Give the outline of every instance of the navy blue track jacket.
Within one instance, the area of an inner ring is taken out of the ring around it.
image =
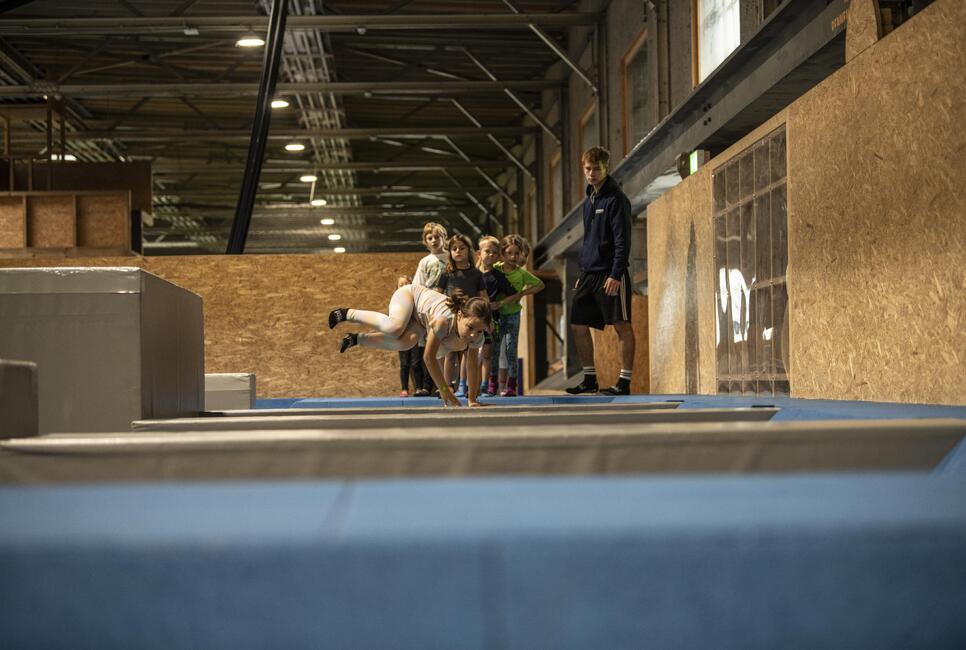
[[[617,183],[608,174],[597,195],[593,191],[593,186],[587,185],[587,196],[583,205],[583,218],[584,232],[583,243],[580,259],[580,270],[585,273],[608,272],[609,277],[620,280],[629,263],[631,232],[631,217],[630,202]]]

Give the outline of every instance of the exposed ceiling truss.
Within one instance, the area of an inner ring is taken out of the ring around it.
[[[549,0],[456,2],[367,0],[290,0],[283,56],[275,96],[290,104],[274,111],[248,243],[247,252],[332,251],[336,243],[351,251],[417,250],[422,222],[432,219],[471,235],[502,230],[509,210],[520,209],[520,183],[535,179],[533,163],[524,161],[525,143],[543,133],[559,138],[540,113],[540,93],[559,89],[559,82],[545,78],[547,70],[565,55],[568,28],[593,26],[598,15],[576,11],[574,1]],[[0,26],[0,105],[44,105],[45,97],[66,100],[63,147],[80,161],[151,161],[154,180],[153,214],[145,229],[146,253],[223,252],[243,173],[261,67],[261,51],[235,47],[235,38],[250,32],[265,34],[269,1],[189,0],[178,3],[153,0],[36,0],[2,4]],[[36,120],[22,124],[12,133],[11,154],[18,159],[44,159],[48,155],[44,121]],[[304,151],[290,153],[283,146],[292,142],[304,144]],[[56,134],[51,150],[59,152],[61,134]]]

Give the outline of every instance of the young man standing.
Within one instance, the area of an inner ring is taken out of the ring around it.
[[[589,328],[603,330],[606,325],[613,325],[617,333],[622,364],[618,380],[614,386],[599,391],[605,395],[629,395],[635,348],[635,340],[631,320],[631,284],[629,272],[629,260],[631,233],[630,202],[617,183],[608,175],[609,151],[600,147],[591,147],[581,157],[582,169],[588,184],[583,209],[584,238],[580,258],[580,274],[575,289],[571,312],[571,329],[583,368],[583,378],[580,385],[566,389],[571,394],[598,392],[593,341]]]

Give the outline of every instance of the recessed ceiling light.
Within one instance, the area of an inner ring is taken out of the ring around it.
[[[51,157],[52,160],[57,161],[76,161],[77,159],[75,155],[67,153],[62,157],[58,154],[53,154]]]
[[[293,142],[285,145],[285,150],[291,152],[299,152],[305,150],[305,145],[297,142]]]
[[[325,199],[321,198],[311,199],[311,204],[312,206],[321,207],[327,205],[327,201]]]
[[[330,218],[324,218],[320,220],[320,224],[323,225],[333,225],[334,223],[334,219]]]
[[[301,176],[299,180],[306,183],[312,183],[317,181],[318,177],[313,174],[306,174]]]
[[[265,42],[261,37],[254,33],[250,33],[244,35],[237,40],[235,45],[238,47],[251,48],[264,46]]]
[[[328,235],[328,239],[331,241],[336,241],[341,239],[343,235],[334,233]]]
[[[284,99],[274,99],[271,103],[271,108],[286,108],[290,105],[288,101]]]
[[[338,253],[345,253],[346,251],[346,249],[345,248],[340,246],[341,247],[335,247],[333,250],[333,252]]]

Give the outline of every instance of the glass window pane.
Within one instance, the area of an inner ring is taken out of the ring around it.
[[[770,139],[769,147],[770,149],[770,160],[771,182],[776,182],[786,177],[786,139],[785,130],[781,128],[780,132]]]
[[[760,192],[770,183],[769,168],[769,144],[766,142],[755,147],[754,152],[755,191]]]
[[[726,186],[726,174],[723,168],[713,174],[713,211],[715,215],[721,212],[725,209]]]
[[[647,43],[645,42],[628,62],[626,67],[627,81],[626,87],[630,96],[625,100],[628,108],[628,144],[631,148],[644,138],[651,126],[647,117],[648,92],[647,83]]]
[[[779,278],[785,275],[787,263],[787,217],[786,194],[786,185],[782,184],[771,192],[771,223],[772,277]]]
[[[697,0],[698,18],[698,82],[703,81],[740,43],[739,0]]]

